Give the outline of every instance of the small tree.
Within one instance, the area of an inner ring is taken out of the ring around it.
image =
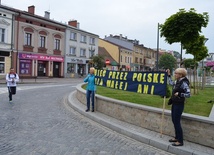
[[[93,55],[91,62],[92,66],[96,68],[97,69],[103,69],[104,65],[105,67],[105,62],[103,57],[99,55],[95,55],[94,57]]]
[[[160,57],[159,64],[159,68],[166,69],[170,69],[172,71],[174,67],[175,69],[176,59],[170,54],[166,53],[164,54]]]

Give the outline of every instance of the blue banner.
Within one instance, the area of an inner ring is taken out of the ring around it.
[[[167,82],[167,73],[165,72],[143,72],[123,71],[103,70],[95,70],[95,84],[97,85],[120,90],[128,91],[145,94],[157,95],[166,96]]]

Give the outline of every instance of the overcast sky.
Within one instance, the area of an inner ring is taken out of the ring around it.
[[[144,46],[151,48],[157,48],[157,27],[158,23],[164,23],[167,18],[176,13],[182,8],[186,9],[187,11],[191,8],[195,8],[197,13],[208,12],[209,16],[209,23],[207,27],[202,29],[202,33],[205,37],[209,39],[206,43],[207,48],[208,46],[209,53],[214,53],[214,0],[1,0],[1,4],[27,11],[28,6],[35,5],[35,12],[37,15],[44,16],[44,11],[50,11],[50,18],[56,20],[60,22],[66,23],[70,20],[77,20],[80,24],[80,29],[99,35],[101,39],[111,34],[116,35],[123,34],[121,35],[126,36],[130,39],[136,39],[140,41],[140,44],[144,44]],[[166,50],[172,50],[180,52],[180,44],[176,43],[170,45],[165,42],[164,38],[160,38],[160,42],[159,47]],[[183,57],[192,58],[192,55],[183,55]]]

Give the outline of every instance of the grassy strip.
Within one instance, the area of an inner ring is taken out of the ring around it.
[[[162,108],[163,106],[164,99],[162,97],[155,95],[142,94],[131,92],[113,89],[99,86],[97,86],[97,91],[96,93],[100,95],[112,98],[129,102],[137,104],[145,105],[158,108]],[[197,115],[204,116],[208,117],[212,108],[213,104],[214,103],[206,103],[210,100],[214,100],[214,96],[213,94],[214,90],[213,86],[212,88],[206,88],[203,90],[199,90],[199,94],[197,95],[191,95],[191,97],[187,99],[186,100],[184,112],[186,113],[193,114]],[[171,106],[167,105],[168,98],[167,100],[166,98],[166,109],[170,110]],[[86,84],[82,87],[85,89],[86,88]]]

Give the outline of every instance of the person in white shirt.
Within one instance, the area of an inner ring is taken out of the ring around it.
[[[6,78],[7,85],[8,89],[9,97],[9,102],[12,102],[12,95],[15,95],[16,94],[16,90],[17,82],[19,81],[19,77],[18,75],[14,70],[14,68],[11,68],[9,73],[7,73]]]

